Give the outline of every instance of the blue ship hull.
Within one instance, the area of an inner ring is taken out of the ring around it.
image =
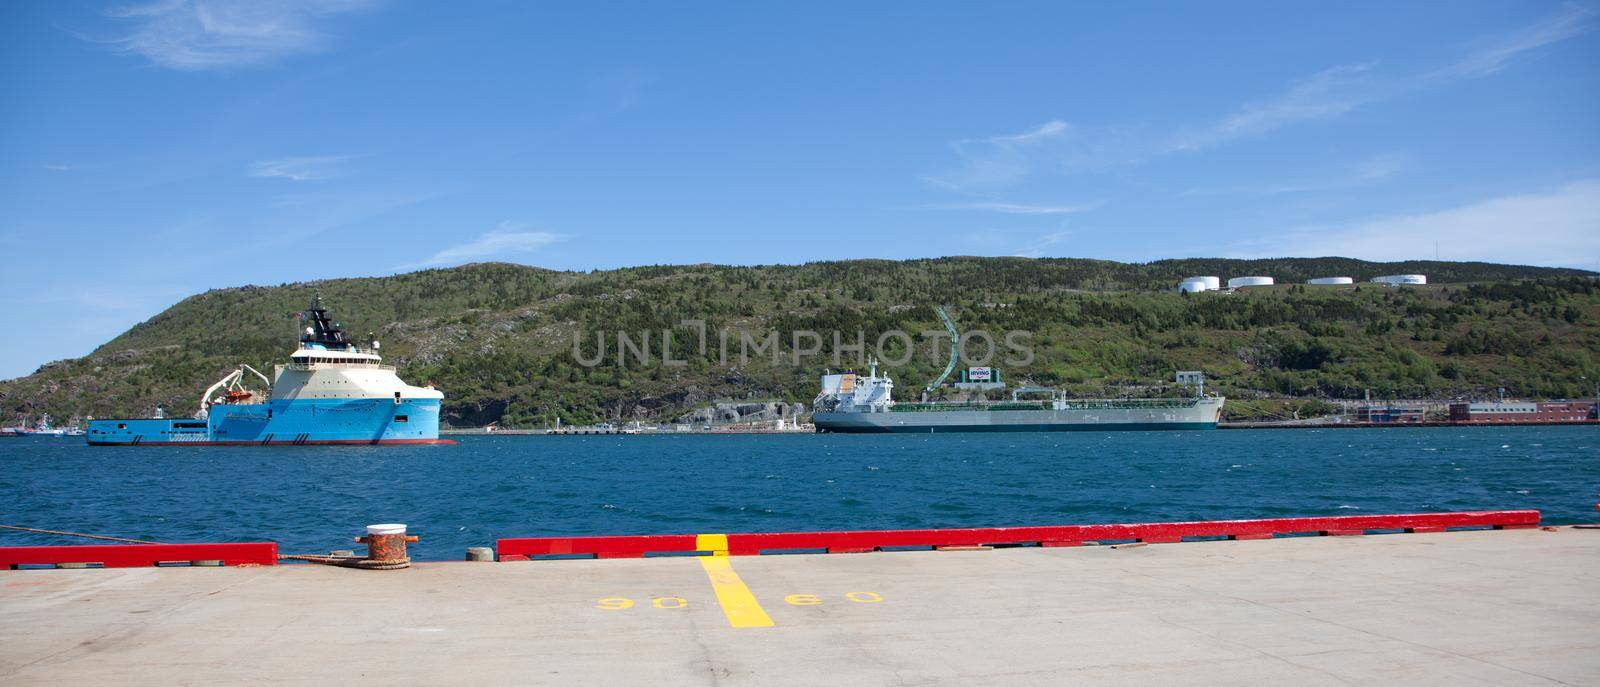
[[[437,399],[409,399],[361,398],[276,401],[244,405],[212,405],[207,419],[103,419],[90,421],[86,437],[89,445],[313,445],[438,444],[455,442],[438,439],[440,403]]]

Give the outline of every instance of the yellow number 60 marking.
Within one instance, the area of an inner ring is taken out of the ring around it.
[[[603,610],[622,610],[633,607],[634,603],[631,599],[617,597],[599,599],[596,608]]]

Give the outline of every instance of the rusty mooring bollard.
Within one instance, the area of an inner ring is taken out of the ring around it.
[[[405,524],[382,524],[366,526],[367,536],[355,538],[356,542],[366,544],[369,551],[365,559],[354,562],[356,567],[372,569],[395,569],[409,567],[410,561],[406,549],[406,543],[418,541],[417,536],[407,536]]]

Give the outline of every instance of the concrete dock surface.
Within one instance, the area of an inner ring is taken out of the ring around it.
[[[1114,548],[1108,546],[721,558],[715,566],[697,557],[497,563],[427,563],[403,571],[375,572],[302,565],[250,568],[144,568],[0,572],[0,683],[178,685],[227,683],[437,685],[605,684],[834,685],[1285,684],[1600,685],[1600,531],[1563,528],[1183,543]]]

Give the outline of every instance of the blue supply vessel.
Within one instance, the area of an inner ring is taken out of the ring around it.
[[[414,387],[399,379],[394,367],[382,364],[375,340],[369,349],[359,349],[315,298],[304,315],[307,326],[288,363],[275,366],[272,379],[244,364],[205,390],[194,418],[91,419],[85,436],[89,445],[329,445],[449,444],[453,441],[438,439],[442,393],[431,387]],[[246,385],[248,372],[267,386],[265,391],[251,390]]]

